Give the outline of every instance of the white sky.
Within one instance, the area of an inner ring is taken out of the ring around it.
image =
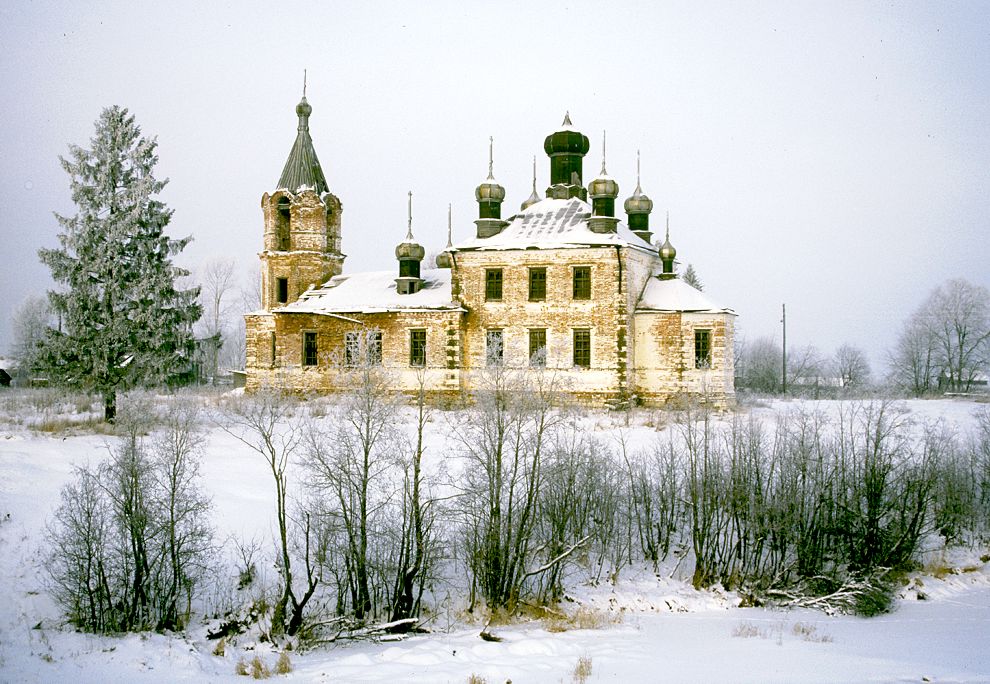
[[[779,333],[780,303],[787,302],[789,347],[814,343],[828,354],[845,341],[864,347],[878,361],[904,319],[935,285],[956,276],[990,287],[990,8],[984,3],[611,3],[574,1],[552,7],[530,2],[370,3],[81,3],[9,2],[0,4],[0,280],[0,351],[10,342],[10,314],[25,297],[52,284],[36,250],[57,245],[54,211],[72,213],[67,180],[57,161],[71,143],[87,146],[102,106],[128,106],[146,134],[159,137],[159,176],[172,179],[162,197],[174,211],[171,233],[195,236],[180,262],[193,268],[213,257],[234,257],[245,275],[262,243],[261,195],[273,190],[294,138],[303,69],[308,69],[311,130],[331,190],[342,199],[345,272],[393,268],[393,247],[406,233],[406,191],[414,191],[414,232],[430,253],[445,244],[447,202],[453,203],[455,241],[474,234],[474,187],[486,176],[488,135],[495,136],[495,176],[508,192],[503,215],[511,214],[531,191],[531,157],[537,154],[538,190],[548,186],[549,164],[541,145],[568,109],[576,127],[591,138],[584,182],[600,168],[601,130],[608,132],[608,171],[620,182],[620,203],[635,187],[635,149],[643,150],[643,189],[656,202],[651,226],[661,233],[664,211],[671,212],[671,239],[684,263],[693,263],[713,300],[737,309],[740,330],[748,338]]]

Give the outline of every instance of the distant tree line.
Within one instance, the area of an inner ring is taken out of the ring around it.
[[[885,388],[915,396],[924,396],[940,392],[968,392],[977,387],[985,387],[990,369],[990,291],[961,279],[955,279],[937,287],[903,325],[894,345],[886,354],[889,373],[879,378],[872,373],[866,353],[858,347],[843,344],[830,359],[813,345],[787,349],[786,382],[788,393],[817,397],[826,396],[861,395],[867,390]],[[770,394],[780,393],[785,387],[783,350],[779,342],[767,336],[748,340],[738,334],[735,352],[735,376],[737,389]]]

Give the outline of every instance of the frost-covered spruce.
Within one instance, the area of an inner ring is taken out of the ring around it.
[[[155,139],[144,138],[128,110],[115,106],[104,109],[97,122],[90,150],[71,145],[69,158],[60,161],[71,178],[72,199],[78,210],[74,216],[56,216],[61,226],[60,249],[41,249],[39,255],[60,287],[48,294],[54,311],[60,316],[61,328],[50,332],[39,364],[52,381],[103,394],[106,420],[115,420],[117,392],[139,385],[157,384],[188,365],[193,345],[191,326],[199,318],[198,289],[176,289],[175,279],[188,273],[172,264],[171,258],[180,252],[191,238],[172,239],[164,233],[173,213],[156,197],[167,182],[157,180],[153,173],[157,160]]]

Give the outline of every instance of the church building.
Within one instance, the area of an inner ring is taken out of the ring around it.
[[[603,146],[601,172],[584,186],[583,162],[591,144],[566,115],[561,126],[545,138],[544,150],[550,159],[550,181],[543,198],[536,192],[535,161],[532,194],[511,216],[503,207],[506,190],[494,180],[490,153],[488,177],[475,190],[478,212],[470,238],[449,242],[433,264],[423,264],[426,249],[413,237],[411,199],[407,235],[395,248],[396,266],[389,272],[343,272],[341,202],[329,189],[308,131],[311,108],[304,95],[297,107],[298,134],[275,190],[263,195],[264,243],[261,253],[262,309],[246,315],[246,355],[247,391],[270,386],[300,393],[346,390],[354,367],[370,364],[385,368],[397,391],[412,392],[423,382],[430,395],[454,398],[471,392],[485,369],[496,365],[526,373],[553,372],[574,399],[595,405],[660,405],[692,399],[723,407],[733,402],[733,310],[721,306],[677,276],[668,225],[663,244],[655,244],[650,222],[653,203],[641,190],[638,175],[635,191],[624,202],[626,221],[615,214],[619,185],[606,171]]]

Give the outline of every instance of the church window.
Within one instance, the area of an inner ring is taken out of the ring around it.
[[[578,300],[589,300],[591,297],[591,266],[576,266],[573,270],[573,299]]]
[[[278,200],[276,216],[276,227],[277,249],[280,251],[288,251],[290,248],[290,218],[289,201],[287,197],[283,197]]]
[[[503,294],[503,270],[499,268],[497,269],[486,269],[485,294],[486,301],[501,301]]]
[[[288,278],[277,278],[277,302],[283,304],[288,302]]]
[[[529,268],[529,301],[541,301],[546,299],[547,285],[547,275],[545,267]]]
[[[546,365],[546,328],[529,329],[529,353],[530,365],[536,367],[541,367]]]
[[[270,354],[271,366],[275,367],[277,358],[276,354],[277,350],[276,341],[276,333],[271,331],[270,336]]]
[[[591,334],[590,329],[586,328],[573,329],[573,365],[582,368],[590,368],[591,364]]]
[[[490,329],[486,331],[486,365],[490,367],[502,366],[504,358],[503,330],[499,329]]]
[[[365,364],[372,366],[380,366],[382,362],[381,351],[382,331],[367,331],[365,332],[345,332],[345,365],[351,367],[359,366]]]
[[[706,369],[711,368],[711,331],[706,329],[697,329],[695,332],[695,367],[699,369]]]
[[[318,359],[317,332],[303,332],[303,366],[316,366]]]
[[[410,332],[410,366],[417,367],[425,367],[426,363],[426,329],[412,329]]]

